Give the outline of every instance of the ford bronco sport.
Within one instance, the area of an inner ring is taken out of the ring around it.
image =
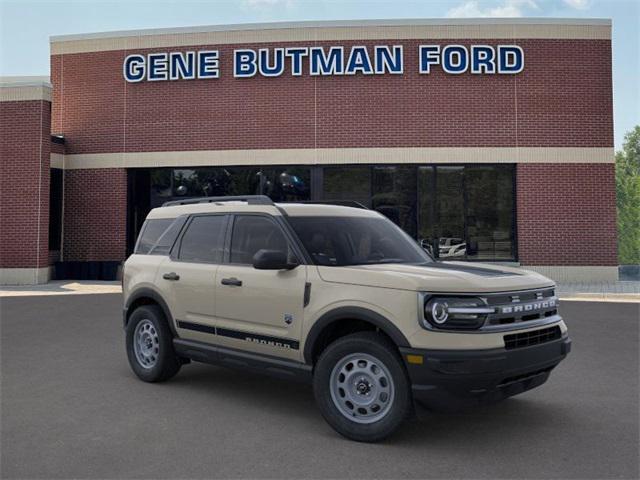
[[[172,378],[186,362],[197,361],[232,367],[244,367],[279,376],[311,381],[320,412],[329,424],[342,435],[358,441],[378,441],[396,430],[417,404],[430,408],[448,408],[505,398],[539,386],[571,349],[566,326],[558,314],[554,282],[534,272],[492,265],[434,261],[417,243],[383,215],[371,210],[340,205],[292,203],[275,204],[266,196],[198,198],[168,203],[149,212],[133,253],[125,263],[123,280],[126,347],[131,368],[143,381],[156,382]]]

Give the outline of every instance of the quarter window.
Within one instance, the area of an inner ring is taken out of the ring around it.
[[[241,264],[252,264],[254,255],[261,249],[277,250],[286,252],[288,255],[288,243],[284,234],[280,228],[272,221],[265,217],[250,215],[242,215],[236,217],[234,223],[231,242],[230,263]]]
[[[174,220],[172,217],[168,219],[159,219],[147,220],[144,225],[137,243],[134,253],[139,254],[147,254],[151,249],[159,238]]]
[[[221,263],[224,241],[224,234],[227,217],[223,215],[211,215],[207,216],[194,216],[182,238],[178,257],[180,261],[191,262]]]
[[[149,253],[152,255],[168,255],[184,224],[187,216],[183,216],[178,218],[167,228],[154,245]]]

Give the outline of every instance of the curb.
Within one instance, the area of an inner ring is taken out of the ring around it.
[[[604,293],[570,293],[566,294],[559,294],[559,299],[562,301],[571,301],[594,302],[607,302],[630,303],[640,303],[640,294],[626,294]]]

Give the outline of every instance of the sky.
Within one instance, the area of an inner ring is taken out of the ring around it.
[[[46,1],[16,0],[0,0],[0,76],[15,75],[49,75],[49,36],[56,35],[151,28],[284,21],[419,18],[530,17],[559,17],[610,18],[613,23],[613,67],[615,147],[620,150],[624,134],[640,123],[640,0],[359,0],[208,0],[114,0],[108,1],[86,0],[52,0]]]

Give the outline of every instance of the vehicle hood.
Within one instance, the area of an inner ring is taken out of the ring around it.
[[[340,267],[319,266],[318,270],[322,279],[328,282],[405,290],[435,292],[477,293],[521,290],[552,286],[553,281],[537,273],[517,268],[488,264],[447,261],[421,265],[395,264],[386,264]]]

